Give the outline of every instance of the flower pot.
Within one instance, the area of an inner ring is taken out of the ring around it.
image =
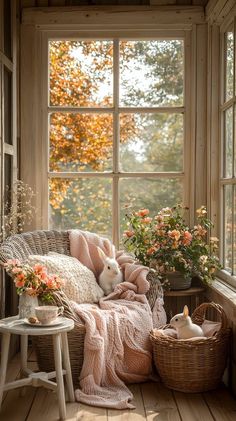
[[[37,296],[32,296],[25,293],[24,293],[19,296],[19,318],[24,318],[35,317],[35,307],[37,307],[39,305]]]
[[[175,271],[177,272],[172,272],[167,274],[166,277],[168,279],[171,291],[172,290],[182,290],[189,289],[191,286],[191,281],[192,281],[191,277],[184,277],[184,275],[179,272]]]

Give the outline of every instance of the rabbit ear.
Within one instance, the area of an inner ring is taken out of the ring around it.
[[[189,310],[187,305],[185,305],[183,311],[183,315],[186,317],[190,316],[189,315]]]
[[[97,246],[98,253],[102,261],[105,262],[107,257],[103,250],[99,247]]]
[[[111,245],[110,256],[111,258],[115,259],[116,254],[115,250],[115,246],[113,244]]]

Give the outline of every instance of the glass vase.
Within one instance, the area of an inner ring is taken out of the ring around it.
[[[37,307],[39,305],[38,298],[37,296],[32,296],[25,293],[24,293],[19,296],[19,318],[24,318],[35,317],[35,307]]]

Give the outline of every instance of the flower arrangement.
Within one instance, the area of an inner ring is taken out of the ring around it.
[[[204,283],[210,283],[214,278],[216,269],[220,268],[219,260],[216,255],[218,239],[215,237],[210,237],[208,244],[207,240],[207,236],[213,224],[207,217],[207,211],[205,206],[201,206],[197,211],[197,221],[195,226],[190,229],[186,224],[183,216],[184,212],[187,208],[178,205],[172,208],[163,208],[153,218],[149,216],[149,209],[143,209],[126,215],[129,229],[124,232],[124,245],[127,251],[132,252],[141,263],[154,269],[163,284],[168,283],[168,274],[175,272],[181,273],[185,278],[189,277],[198,276]]]
[[[63,280],[56,275],[49,275],[46,268],[38,263],[32,267],[27,264],[23,264],[17,259],[9,259],[4,265],[6,270],[12,278],[15,284],[18,294],[20,295],[24,293],[31,296],[37,296],[43,300],[48,302],[52,301],[52,292],[60,289],[63,284]]]
[[[35,193],[29,185],[20,180],[16,180],[13,184],[12,189],[7,185],[4,197],[4,209],[3,224],[1,228],[0,240],[3,240],[7,237],[13,234],[20,233],[23,231],[25,226],[31,222],[36,213],[36,209],[33,203],[35,197]]]

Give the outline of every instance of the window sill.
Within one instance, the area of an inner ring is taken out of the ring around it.
[[[230,320],[236,322],[236,288],[230,285],[225,283],[225,282],[218,278],[211,285],[207,287],[205,295],[209,300],[214,301],[220,304],[224,309],[227,315]]]

